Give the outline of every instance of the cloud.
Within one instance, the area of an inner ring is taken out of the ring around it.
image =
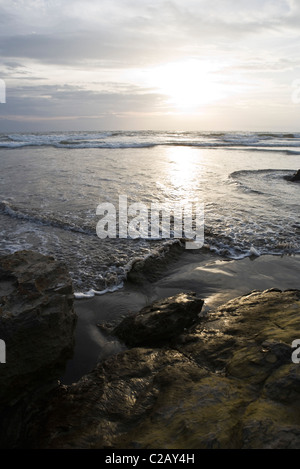
[[[161,61],[167,56],[172,58],[206,47],[222,47],[224,40],[237,48],[236,38],[246,38],[250,35],[271,32],[281,34],[281,28],[293,23],[290,13],[292,5],[284,1],[254,0],[250,2],[240,0],[238,9],[234,0],[197,1],[187,0],[185,2],[156,0],[150,3],[138,1],[122,0],[96,2],[92,1],[57,1],[47,2],[40,0],[25,2],[19,0],[9,4],[0,3],[0,11],[9,19],[1,33],[1,53],[3,57],[28,58],[51,64],[76,64],[89,61],[101,61],[107,66],[126,64],[131,67],[141,63],[152,63]]]
[[[44,85],[37,88],[34,86],[26,86],[14,89],[10,89],[7,98],[7,102],[3,114],[11,117],[14,115],[45,117],[65,116],[70,118],[74,116],[100,116],[112,114],[126,113],[129,109],[131,113],[150,112],[156,112],[161,109],[163,98],[161,95],[154,93],[147,93],[143,90],[124,84],[119,84],[118,90],[114,92],[98,92],[82,89],[76,86],[66,85],[59,87],[52,85]],[[111,87],[115,86],[111,83]]]
[[[128,116],[132,113],[149,115],[169,113],[165,97],[147,83],[148,89],[141,79],[153,67],[172,62],[180,63],[192,59],[208,65],[219,64],[214,74],[227,85],[238,88],[240,84],[246,84],[245,95],[240,99],[249,102],[253,89],[265,90],[280,88],[284,80],[288,83],[297,78],[300,64],[298,59],[299,41],[300,3],[296,0],[200,0],[154,0],[150,2],[138,0],[39,0],[0,0],[0,77],[7,82],[7,103],[0,109],[2,117],[9,116],[22,119],[38,116],[42,119],[58,119],[85,116]],[[261,104],[267,106],[271,99],[267,92]]]

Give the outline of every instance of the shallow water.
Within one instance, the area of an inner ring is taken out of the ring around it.
[[[162,257],[164,250],[160,249],[169,239],[100,239],[95,230],[100,217],[96,213],[97,205],[108,201],[118,208],[119,195],[126,195],[129,203],[140,202],[150,208],[150,203],[166,203],[171,207],[180,200],[185,205],[193,201],[204,203],[205,229],[205,245],[218,254],[231,258],[240,258],[252,254],[280,254],[300,252],[299,184],[288,182],[283,176],[293,174],[300,166],[300,135],[268,134],[219,134],[171,133],[128,133],[84,133],[2,136],[0,154],[0,253],[7,253],[22,249],[33,249],[65,261],[73,278],[76,292],[92,295],[94,290],[104,292],[121,286],[134,260],[152,253]]]

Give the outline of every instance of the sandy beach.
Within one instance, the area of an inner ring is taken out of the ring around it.
[[[207,312],[235,297],[246,294],[254,290],[261,291],[272,288],[277,288],[282,290],[299,288],[300,268],[300,256],[275,256],[267,255],[254,258],[246,258],[239,260],[222,260],[208,252],[200,252],[195,255],[185,251],[180,258],[169,265],[163,276],[152,282],[144,282],[140,284],[126,283],[123,289],[114,292],[88,299],[75,300],[75,310],[78,316],[78,320],[75,338],[75,347],[73,359],[68,362],[65,374],[62,378],[62,383],[69,384],[77,380],[92,369],[98,361],[103,359],[126,348],[115,339],[109,338],[104,335],[98,325],[116,321],[129,314],[135,313],[148,304],[156,300],[174,295],[181,292],[194,292],[206,302],[203,311]]]

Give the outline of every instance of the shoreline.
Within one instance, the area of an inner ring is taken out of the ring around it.
[[[65,373],[61,379],[62,384],[71,384],[93,369],[97,363],[127,348],[116,339],[107,338],[101,331],[98,325],[119,321],[126,316],[137,312],[154,301],[181,293],[195,292],[197,296],[205,301],[203,309],[206,313],[234,298],[247,294],[254,290],[261,291],[272,288],[277,288],[281,290],[299,288],[300,268],[300,255],[279,256],[271,255],[264,255],[254,258],[245,258],[238,260],[225,260],[209,252],[201,252],[194,255],[189,252],[184,252],[180,257],[166,268],[164,274],[154,281],[137,284],[129,281],[124,284],[124,288],[111,293],[86,299],[74,299],[74,306],[78,319],[75,335],[75,345],[73,358],[67,362]]]

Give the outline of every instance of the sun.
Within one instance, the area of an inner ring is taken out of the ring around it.
[[[197,60],[188,60],[184,61],[168,63],[154,68],[148,72],[148,81],[151,87],[155,87],[158,91],[166,96],[169,103],[175,108],[182,111],[189,110],[195,110],[206,105],[214,102],[226,97],[226,91],[224,85],[218,80],[214,65],[208,62],[204,62]]]

